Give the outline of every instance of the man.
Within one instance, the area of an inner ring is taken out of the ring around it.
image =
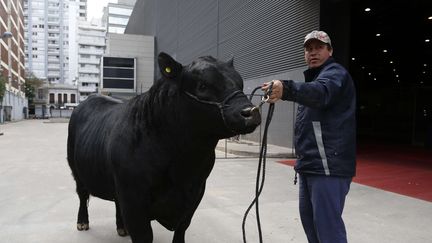
[[[356,125],[355,114],[356,106],[355,89],[353,81],[348,71],[332,58],[333,50],[329,36],[324,31],[313,31],[304,38],[304,52],[305,60],[309,68],[304,72],[305,82],[295,82],[291,80],[273,80],[272,92],[268,102],[274,103],[280,99],[299,103],[296,119],[295,130],[295,146],[297,157],[295,169],[299,176],[299,207],[302,224],[309,243],[347,243],[346,231],[342,215],[346,196],[356,169]],[[270,82],[263,84],[262,88],[265,92],[270,86]]]

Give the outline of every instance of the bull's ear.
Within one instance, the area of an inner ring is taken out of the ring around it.
[[[167,78],[172,79],[176,78],[181,73],[182,69],[182,65],[174,60],[171,56],[163,52],[161,52],[158,57],[159,68],[162,75]]]
[[[234,55],[233,57],[232,55],[230,60],[228,60],[227,64],[232,67],[234,67]]]

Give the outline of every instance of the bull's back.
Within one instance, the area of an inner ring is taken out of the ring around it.
[[[107,155],[107,146],[110,141],[112,132],[117,121],[122,115],[124,103],[105,96],[97,95],[92,95],[85,101],[80,104],[73,112],[69,123],[68,134],[68,153],[67,158],[75,179],[80,181],[87,190],[94,195],[106,199],[113,199],[114,194],[113,181]]]

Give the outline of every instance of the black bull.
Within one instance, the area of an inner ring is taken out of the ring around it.
[[[89,225],[87,204],[90,195],[115,202],[117,231],[120,236],[130,234],[133,242],[152,242],[153,236],[150,221],[156,220],[168,229],[174,231],[173,242],[184,242],[185,232],[203,196],[206,182],[215,162],[215,148],[219,139],[252,132],[260,123],[260,114],[243,93],[243,80],[233,66],[232,61],[225,63],[210,57],[200,57],[187,66],[183,66],[165,53],[160,53],[158,59],[161,78],[145,93],[137,96],[127,102],[121,102],[111,98],[99,95],[91,96],[74,110],[69,123],[67,158],[76,183],[76,188],[80,201],[77,224],[78,230],[89,230]]]

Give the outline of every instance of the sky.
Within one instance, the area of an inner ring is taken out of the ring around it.
[[[103,8],[107,6],[109,2],[113,3],[117,3],[117,0],[87,0],[87,12],[88,18],[86,19],[90,20],[93,18],[101,18],[103,14]]]

